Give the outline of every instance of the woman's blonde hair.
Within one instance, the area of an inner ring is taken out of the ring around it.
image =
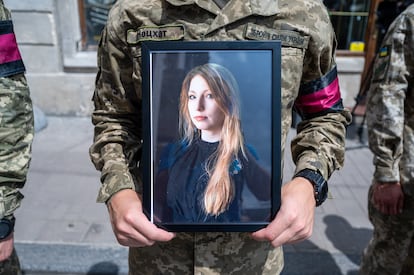
[[[214,98],[225,117],[222,129],[220,142],[216,152],[208,160],[205,167],[209,180],[204,195],[204,206],[206,213],[217,216],[226,210],[233,199],[235,191],[234,183],[230,174],[231,166],[236,159],[237,162],[239,151],[244,155],[244,143],[240,123],[240,108],[237,82],[231,72],[223,66],[212,63],[208,63],[203,65],[193,68],[186,76],[182,84],[180,99],[180,118],[179,123],[180,131],[184,140],[189,144],[195,139],[201,137],[201,133],[192,122],[188,108],[188,93],[191,80],[197,75],[204,78],[213,94]]]

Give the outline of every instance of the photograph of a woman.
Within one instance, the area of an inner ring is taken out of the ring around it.
[[[157,205],[154,210],[156,218],[164,222],[193,223],[222,223],[263,221],[262,217],[246,214],[243,210],[245,188],[259,201],[269,201],[271,197],[271,176],[269,171],[261,166],[258,161],[258,156],[253,147],[245,143],[240,118],[239,87],[233,75],[228,69],[221,65],[213,63],[206,63],[190,70],[186,75],[182,83],[179,101],[179,140],[171,142],[163,148],[159,158],[158,169],[155,184],[155,194]]]

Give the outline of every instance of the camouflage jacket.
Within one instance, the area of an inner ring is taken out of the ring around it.
[[[0,41],[1,45],[6,46],[0,50],[0,218],[12,215],[14,211],[20,204],[23,197],[19,190],[25,183],[30,161],[31,151],[31,146],[33,138],[33,118],[32,105],[30,97],[29,90],[24,74],[25,68],[23,64],[13,31],[13,26],[9,11],[4,7],[3,2],[0,0]]]
[[[414,3],[397,17],[389,28],[376,57],[372,81],[367,100],[367,121],[369,142],[370,148],[374,155],[375,170],[374,175],[375,180],[382,182],[401,181],[405,191],[414,195],[414,81]]]
[[[327,180],[334,171],[342,166],[344,159],[345,126],[350,122],[350,113],[342,107],[334,57],[335,53],[336,41],[327,11],[320,0],[271,0],[253,1],[231,0],[222,10],[211,0],[163,0],[143,1],[121,0],[116,2],[110,13],[107,25],[102,34],[98,52],[98,71],[93,99],[95,106],[92,119],[95,126],[94,142],[90,149],[91,158],[97,169],[102,171],[101,179],[103,184],[97,200],[104,203],[117,191],[130,187],[141,193],[142,183],[137,167],[142,146],[141,99],[141,55],[140,40],[151,38],[146,32],[164,27],[163,36],[152,36],[156,40],[195,40],[214,41],[245,40],[270,40],[275,38],[282,39],[282,144],[284,148],[288,130],[291,124],[291,111],[294,106],[304,119],[298,127],[298,134],[292,143],[292,154],[298,171],[308,168],[319,171]]]

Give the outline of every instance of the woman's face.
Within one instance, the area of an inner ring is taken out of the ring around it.
[[[221,131],[224,121],[225,115],[220,109],[214,97],[214,95],[206,81],[201,75],[195,75],[190,83],[188,94],[188,108],[191,119],[193,123],[202,133],[202,139],[208,141],[218,141],[220,138]]]

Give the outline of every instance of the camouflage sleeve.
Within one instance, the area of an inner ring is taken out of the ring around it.
[[[141,188],[140,179],[136,178],[141,148],[141,106],[139,94],[141,90],[140,69],[136,68],[137,64],[133,64],[133,59],[124,38],[125,34],[118,15],[113,15],[118,11],[114,8],[109,16],[107,25],[102,34],[98,50],[98,69],[93,100],[95,108],[92,117],[92,121],[95,126],[94,141],[90,149],[91,159],[97,169],[101,171],[101,180],[102,184],[98,196],[97,202],[106,202],[115,193],[123,189],[133,189],[139,192]]]
[[[351,113],[343,108],[339,87],[336,67],[334,59],[336,47],[336,38],[326,9],[322,6],[314,6],[312,14],[308,16],[310,41],[305,56],[301,86],[294,108],[301,116],[302,120],[297,129],[297,135],[291,143],[293,159],[296,165],[296,173],[302,170],[307,169],[318,171],[325,179],[329,179],[334,170],[341,168],[344,161],[346,127],[351,121]]]
[[[25,69],[22,61],[13,30],[13,25],[8,10],[0,3],[0,44],[4,46],[0,51],[0,218],[12,215],[17,207],[19,207],[23,196],[19,191],[25,184],[31,156],[31,147],[33,139],[34,128],[34,124],[32,105],[29,89],[24,74]]]
[[[34,123],[31,99],[26,80],[23,74],[6,77],[0,77],[0,175],[0,217],[12,215],[15,209],[19,207],[23,196],[19,191],[25,184],[31,158],[31,147],[33,139],[34,129]]]
[[[414,16],[402,15],[396,19],[389,29],[386,35],[375,59],[373,75],[370,89],[368,94],[366,115],[370,150],[374,153],[374,162],[375,168],[374,177],[377,181],[384,182],[400,181],[399,168],[399,161],[402,155],[403,150],[404,106],[407,95],[407,90],[412,77],[414,62],[413,50],[414,40],[413,28],[414,24]]]

